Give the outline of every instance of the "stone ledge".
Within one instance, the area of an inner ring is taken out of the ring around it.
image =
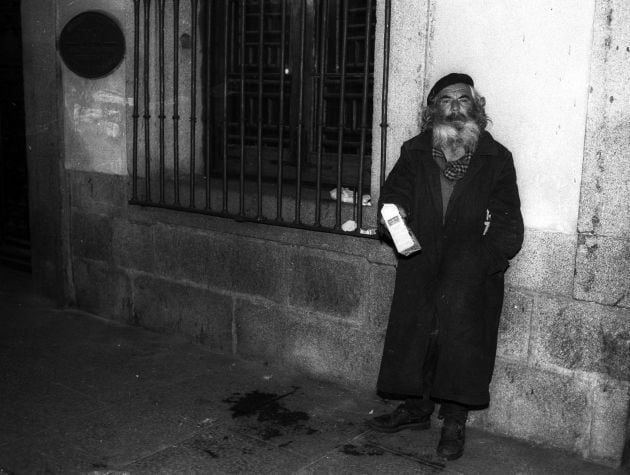
[[[134,221],[150,224],[158,224],[193,228],[198,231],[206,231],[225,236],[227,240],[232,239],[236,236],[274,242],[280,244],[331,251],[365,258],[372,262],[394,265],[396,261],[394,252],[389,246],[374,239],[365,238],[307,230],[246,222],[240,222],[233,219],[138,206],[128,206],[127,211],[128,218]]]

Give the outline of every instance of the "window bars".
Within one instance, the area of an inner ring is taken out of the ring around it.
[[[372,237],[375,212],[367,219],[372,171],[372,122],[375,48],[376,0],[134,0],[132,187],[131,204],[171,209],[276,225]],[[380,184],[384,182],[387,124],[390,0],[386,0],[384,6]]]

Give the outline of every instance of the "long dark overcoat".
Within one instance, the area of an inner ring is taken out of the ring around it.
[[[489,386],[494,366],[498,327],[504,292],[504,274],[509,261],[520,249],[523,237],[523,224],[512,154],[486,131],[482,133],[466,174],[455,186],[443,219],[440,169],[432,156],[432,137],[430,131],[417,136],[403,144],[400,157],[384,184],[379,203],[394,203],[405,209],[408,215],[408,224],[417,237],[423,249],[410,257],[399,257],[395,287],[377,387],[380,394],[394,398],[416,397],[428,393],[422,375],[433,319],[437,320],[437,358],[430,397],[483,407],[489,402]],[[488,210],[490,214],[490,225],[484,236],[485,223]]]

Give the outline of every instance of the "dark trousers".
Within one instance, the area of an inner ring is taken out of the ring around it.
[[[424,392],[421,398],[409,399],[405,401],[406,406],[411,410],[421,413],[432,413],[434,409],[435,404],[430,397],[430,393],[437,363],[438,331],[437,318],[437,314],[435,311],[431,323],[432,330],[429,339],[427,351],[422,370],[422,376]],[[464,424],[467,422],[468,406],[452,401],[442,401],[438,415],[439,419],[452,420]]]

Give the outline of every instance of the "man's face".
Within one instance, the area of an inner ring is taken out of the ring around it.
[[[473,107],[473,101],[471,87],[465,84],[457,83],[446,87],[438,93],[434,101],[439,113],[439,117],[443,122],[465,121],[471,117],[470,112]]]

